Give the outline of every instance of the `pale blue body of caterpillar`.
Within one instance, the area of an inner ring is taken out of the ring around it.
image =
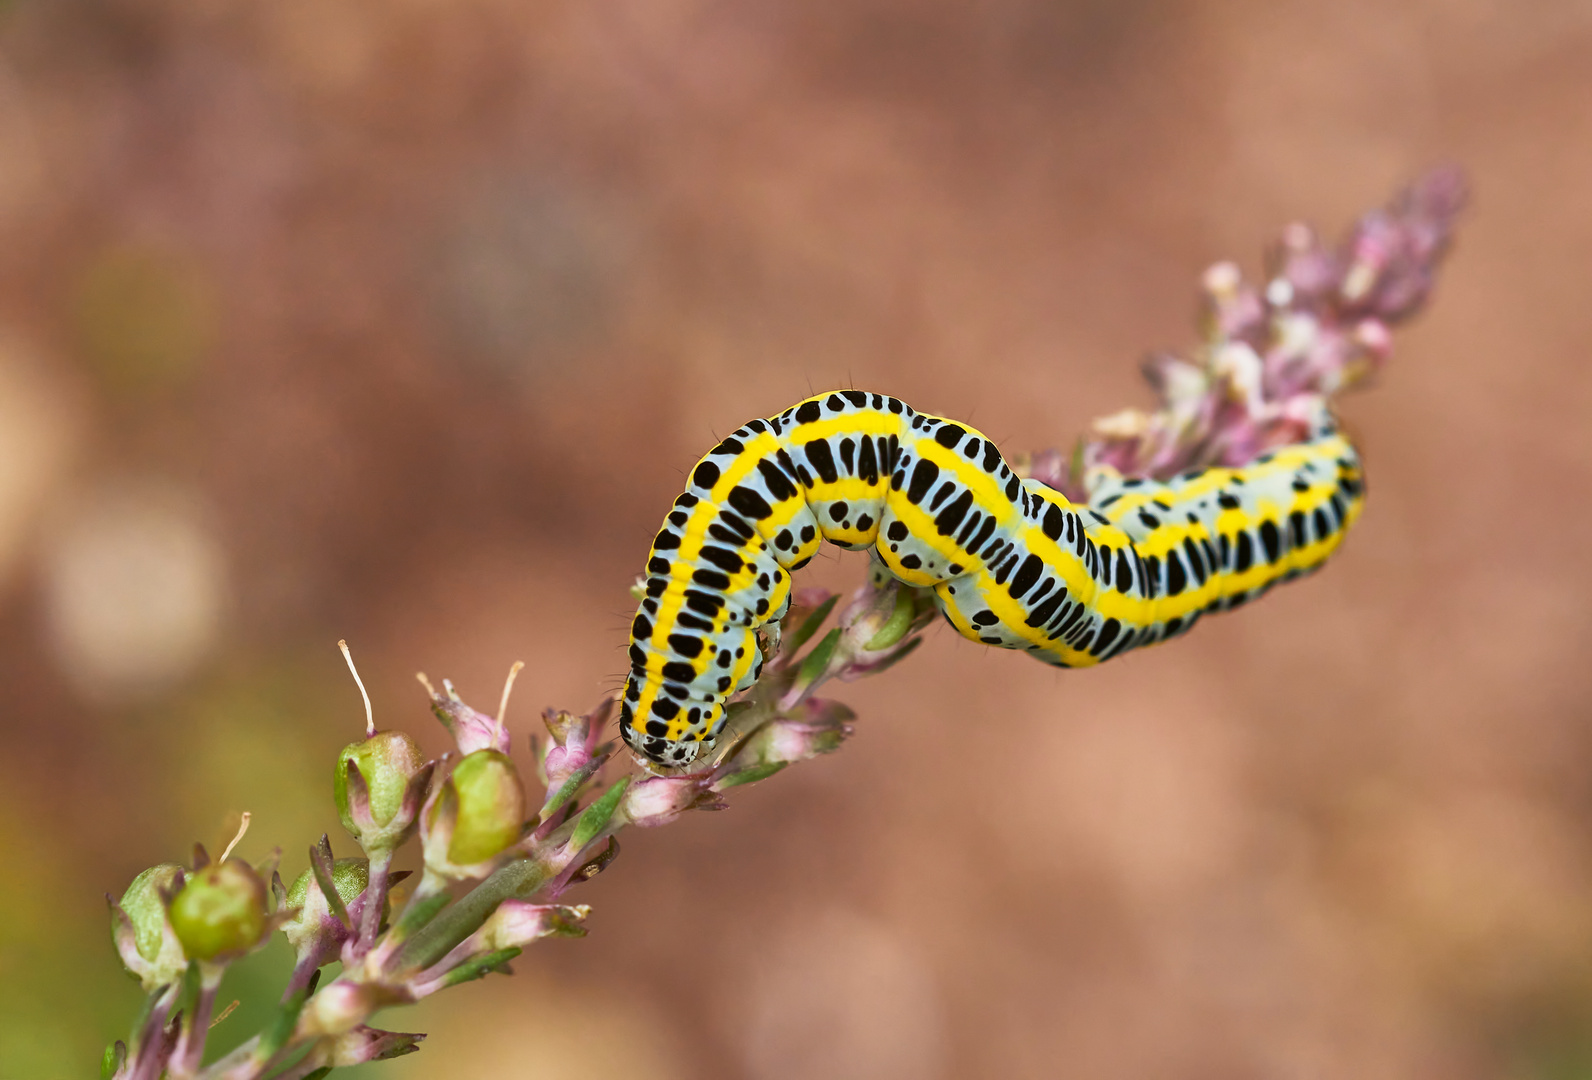
[[[894,397],[850,389],[817,395],[772,418],[753,420],[726,438],[699,462],[652,545],[642,601],[633,623],[620,731],[632,750],[660,766],[686,766],[719,735],[727,697],[755,683],[762,665],[754,631],[788,609],[792,576],[826,540],[849,549],[874,549],[887,570],[908,585],[933,589],[941,611],[959,633],[977,642],[1024,651],[1057,666],[1088,666],[1185,632],[1205,613],[1237,607],[1281,581],[1315,569],[1331,554],[1362,508],[1363,482],[1358,455],[1323,408],[1309,440],[1273,451],[1242,468],[1207,468],[1164,482],[1107,476],[1096,481],[1089,506],[1078,506],[1039,481],[1016,477],[988,437],[964,424],[918,413]]]

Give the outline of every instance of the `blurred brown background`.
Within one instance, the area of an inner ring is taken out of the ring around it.
[[[1582,0],[1284,3],[601,0],[14,0],[0,15],[0,1021],[0,1077],[88,1076],[139,1000],[112,954],[101,894],[200,839],[217,848],[251,809],[250,859],[281,843],[292,875],[323,828],[349,853],[330,807],[331,759],[363,719],[334,642],[350,639],[382,723],[444,743],[412,675],[418,667],[490,705],[511,660],[527,660],[510,719],[524,738],[541,706],[588,707],[622,670],[629,583],[685,470],[719,433],[836,384],[876,388],[980,425],[1010,450],[1068,444],[1092,416],[1148,401],[1134,361],[1148,347],[1189,345],[1197,273],[1226,256],[1252,271],[1280,225],[1303,216],[1333,233],[1437,160],[1465,164],[1477,194],[1432,307],[1401,339],[1382,385],[1343,404],[1366,452],[1372,494],[1362,523],[1329,570],[1176,643],[1095,671],[1063,673],[938,632],[912,663],[842,693],[862,714],[852,745],[737,798],[730,812],[627,838],[623,858],[577,898],[595,904],[589,939],[538,946],[508,979],[475,984],[387,1020],[433,1034],[419,1056],[370,1070],[386,1077],[1521,1077],[1592,1077],[1592,728],[1588,702],[1592,434],[1592,9]],[[242,969],[230,995],[267,994],[288,961],[277,948]],[[836,554],[807,583],[852,583],[864,563]],[[247,1008],[216,1030],[222,1044],[255,1029]]]

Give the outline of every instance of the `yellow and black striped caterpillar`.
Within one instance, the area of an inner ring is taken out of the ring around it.
[[[754,631],[789,607],[791,572],[806,564],[825,540],[849,549],[874,549],[890,573],[910,586],[934,589],[942,614],[965,638],[1027,652],[1056,666],[1087,666],[1185,632],[1206,612],[1230,609],[1324,562],[1361,510],[1363,491],[1359,456],[1323,407],[1308,440],[1273,451],[1242,468],[1207,468],[1165,482],[1107,476],[1095,482],[1089,506],[1077,506],[1038,480],[1018,478],[986,435],[963,424],[916,412],[896,398],[851,389],[815,396],[772,418],[751,420],[702,458],[653,543],[642,602],[633,622],[620,729],[631,749],[660,765],[685,766],[723,728],[725,699],[756,682],[762,663]]]

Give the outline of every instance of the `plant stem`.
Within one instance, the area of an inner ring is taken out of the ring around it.
[[[154,1080],[163,1068],[167,1041],[165,1033],[166,1019],[177,998],[177,983],[158,991],[150,1000],[136,1032],[129,1063],[123,1075],[133,1080]]]
[[[443,910],[433,921],[415,934],[399,951],[392,964],[392,970],[421,970],[433,964],[480,927],[505,899],[530,896],[549,880],[555,868],[536,858],[522,858],[503,865],[462,898]]]
[[[184,1017],[183,1029],[169,1068],[170,1074],[175,1077],[195,1076],[201,1064],[208,1034],[215,997],[221,981],[222,970],[220,966],[200,962],[200,987],[191,1015]]]
[[[369,855],[369,869],[358,933],[352,954],[356,960],[365,956],[373,945],[379,927],[388,889],[389,873],[394,851],[390,850]]]

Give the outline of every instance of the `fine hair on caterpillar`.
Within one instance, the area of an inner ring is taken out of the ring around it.
[[[1089,666],[1188,631],[1203,614],[1237,607],[1281,582],[1315,569],[1332,553],[1362,508],[1363,484],[1358,455],[1322,405],[1307,440],[1264,454],[1246,467],[1195,470],[1164,482],[1103,473],[1093,478],[1089,504],[1078,505],[1036,479],[1019,479],[987,436],[965,424],[916,412],[897,398],[855,389],[816,395],[768,419],[752,419],[703,456],[653,542],[641,603],[631,627],[630,665],[621,706],[621,735],[637,754],[661,766],[684,766],[712,744],[724,724],[724,701],[755,683],[763,662],[754,631],[789,608],[792,572],[807,564],[824,540],[851,550],[874,550],[887,571],[909,586],[933,589],[939,609],[960,634],[977,642],[1024,651],[1057,667]]]

